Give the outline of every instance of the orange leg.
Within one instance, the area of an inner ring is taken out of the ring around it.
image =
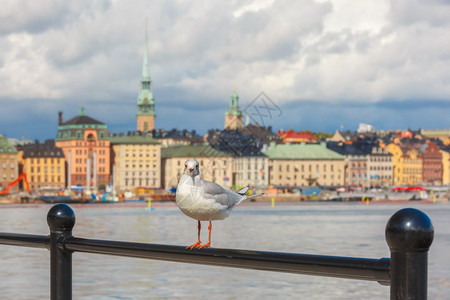
[[[209,235],[208,242],[205,244],[199,246],[199,249],[209,247],[211,246],[211,235],[212,225],[211,221],[209,221],[208,232],[209,230]]]
[[[201,228],[201,224],[199,220],[198,221],[198,238],[197,242],[185,248],[191,250],[192,250],[192,249],[201,245],[200,234]]]

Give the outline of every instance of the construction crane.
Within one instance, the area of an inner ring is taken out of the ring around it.
[[[5,189],[0,191],[0,196],[9,194],[9,191],[12,185],[16,184],[21,180],[23,179],[25,183],[25,186],[29,194],[31,194],[31,193],[28,182],[27,178],[26,173],[22,173],[13,181],[8,184]]]

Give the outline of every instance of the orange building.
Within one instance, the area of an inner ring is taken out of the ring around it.
[[[77,185],[97,187],[108,184],[110,179],[110,148],[109,133],[105,124],[85,115],[84,108],[81,108],[79,115],[66,122],[62,121],[62,112],[59,113],[58,131],[56,141],[56,146],[62,148],[67,164],[67,186]]]

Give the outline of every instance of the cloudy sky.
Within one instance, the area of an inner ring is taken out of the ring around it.
[[[262,122],[275,128],[332,132],[339,128],[355,130],[359,123],[370,123],[378,129],[416,128],[449,128],[450,98],[450,1],[442,0],[357,0],[309,0],[169,1],[165,0],[147,1],[91,1],[32,1],[3,0],[0,15],[0,133],[12,137],[38,139],[54,138],[57,130],[57,111],[63,111],[65,121],[77,115],[80,107],[85,106],[87,115],[106,123],[111,132],[135,130],[136,101],[139,89],[145,38],[146,18],[148,26],[150,71],[156,103],[156,128],[194,129],[203,134],[209,128],[222,128],[231,93],[235,91],[239,94],[241,108],[265,110],[260,105],[264,102],[274,110],[267,111]]]

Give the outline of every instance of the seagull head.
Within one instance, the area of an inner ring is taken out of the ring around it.
[[[184,174],[193,177],[199,175],[199,163],[193,158],[189,158],[185,163],[185,165]]]

